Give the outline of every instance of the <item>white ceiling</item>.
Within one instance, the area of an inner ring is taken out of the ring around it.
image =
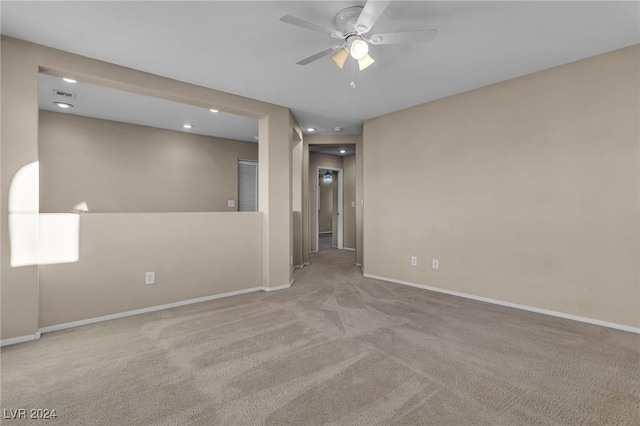
[[[392,3],[373,29],[374,33],[433,28],[438,30],[436,41],[425,45],[372,46],[371,53],[377,63],[362,72],[352,72],[349,66],[340,71],[328,57],[306,66],[295,65],[296,61],[334,44],[335,39],[278,21],[282,15],[288,14],[330,26],[337,11],[352,5],[363,5],[363,1],[321,1],[111,2],[20,2],[2,1],[2,33],[19,38],[152,73],[290,107],[302,127],[316,127],[319,133],[332,133],[335,126],[344,127],[344,133],[360,133],[362,120],[630,45],[640,42],[639,2],[457,2],[396,1]],[[356,84],[355,90],[348,86],[352,78]]]
[[[75,83],[67,83],[60,78],[44,74],[39,74],[39,109],[147,126],[165,129],[251,142],[256,142],[254,137],[258,135],[258,119],[221,112],[213,113],[207,109],[95,85],[81,82]],[[74,99],[67,99],[54,94],[55,89],[74,95]],[[74,108],[62,109],[53,104],[60,101],[72,104]],[[190,124],[194,127],[186,130],[182,124]]]

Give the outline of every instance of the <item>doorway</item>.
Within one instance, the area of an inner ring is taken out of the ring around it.
[[[327,234],[331,234],[331,247],[339,249],[344,249],[343,189],[343,170],[341,169],[322,166],[318,166],[316,174],[317,199],[316,224],[316,246],[319,251],[321,244],[321,234],[325,241]]]

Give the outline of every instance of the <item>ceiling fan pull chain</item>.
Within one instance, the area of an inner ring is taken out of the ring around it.
[[[357,88],[356,87],[355,79],[356,79],[355,65],[356,63],[352,61],[351,60],[350,69],[350,81],[349,86],[353,89]]]

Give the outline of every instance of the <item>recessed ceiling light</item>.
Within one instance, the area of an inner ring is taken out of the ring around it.
[[[183,124],[183,126],[185,129],[189,129],[193,128],[193,125],[189,124]]]
[[[339,153],[340,152],[342,154],[346,153],[347,151],[344,149],[340,149]]]
[[[335,127],[332,129],[336,132],[339,132],[343,130],[343,128],[341,127]]]
[[[208,110],[213,113],[218,113],[219,111],[219,110],[211,108],[211,109]]]
[[[62,78],[63,80],[64,81],[68,83],[77,83],[77,80],[69,78]]]
[[[59,107],[65,109],[74,107],[73,106],[73,105],[68,103],[62,102],[54,102],[55,105]]]
[[[316,128],[310,127],[306,129],[308,132],[313,132],[317,129]]]

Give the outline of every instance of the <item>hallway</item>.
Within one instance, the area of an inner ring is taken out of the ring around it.
[[[319,251],[334,250],[336,250],[332,248],[332,234],[330,233],[327,233],[323,234],[319,234],[318,243],[319,241]]]

